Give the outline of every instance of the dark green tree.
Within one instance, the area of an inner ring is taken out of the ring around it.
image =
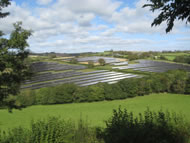
[[[76,58],[72,58],[70,62],[72,64],[77,64],[78,62]]]
[[[104,59],[100,58],[98,61],[98,63],[102,66],[104,66],[106,63]]]
[[[4,106],[6,105],[10,107],[10,108],[14,107],[14,99],[13,95],[17,95],[19,92],[20,86],[22,81],[24,80],[30,75],[28,71],[29,68],[26,62],[26,59],[28,55],[28,51],[26,49],[29,45],[28,46],[27,40],[31,34],[31,31],[26,30],[21,27],[22,23],[18,22],[14,24],[14,29],[10,35],[10,38],[8,39],[2,37],[4,32],[0,31],[0,106]],[[10,13],[8,12],[2,12],[2,8],[6,7],[10,4],[10,0],[0,0],[0,18],[6,17]]]
[[[174,21],[177,20],[185,20],[186,22],[186,24],[190,22],[190,1],[188,0],[146,0],[150,2],[149,4],[146,4],[142,7],[150,7],[150,11],[155,12],[153,11],[159,10],[160,12],[158,16],[158,17],[155,18],[151,26],[155,26],[159,25],[163,22],[166,21],[167,23],[166,33],[170,32],[172,29],[174,25]]]

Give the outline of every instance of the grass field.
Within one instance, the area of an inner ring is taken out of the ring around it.
[[[44,119],[48,116],[59,116],[62,118],[71,120],[76,121],[82,117],[83,119],[88,121],[92,126],[105,126],[104,121],[109,118],[112,114],[112,110],[118,108],[121,104],[121,108],[126,108],[130,111],[134,111],[134,113],[143,112],[148,106],[152,110],[167,109],[170,111],[175,111],[175,112],[184,114],[187,120],[190,121],[190,95],[164,94],[153,94],[147,96],[139,97],[123,100],[112,101],[108,101],[89,103],[78,103],[59,105],[44,105],[32,106],[21,110],[21,111],[17,110],[13,110],[13,113],[10,113],[6,110],[0,110],[0,129],[4,130],[15,127],[20,126],[29,127],[31,120]]]
[[[177,56],[181,56],[190,55],[189,53],[162,53],[161,55],[165,56],[169,61],[173,61],[176,57]]]

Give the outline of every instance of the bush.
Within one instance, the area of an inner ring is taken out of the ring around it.
[[[132,53],[128,55],[128,60],[131,61],[139,59],[139,58],[138,54],[134,53]]]
[[[15,104],[22,107],[30,106],[35,104],[36,103],[36,99],[35,92],[34,90],[27,89],[22,91],[21,91],[19,95],[16,96],[16,99]]]
[[[55,93],[54,87],[46,87],[48,88],[43,88],[39,89],[36,93],[36,103],[39,104],[56,104],[55,98],[55,94],[54,91]]]
[[[190,76],[189,76],[186,82],[185,93],[186,94],[190,94]]]
[[[185,63],[190,64],[190,56],[186,56],[182,55],[184,56],[176,56],[174,60],[174,62]]]
[[[75,130],[75,132],[74,139],[75,143],[103,143],[103,141],[97,139],[96,134],[96,129],[88,126],[90,125],[86,122],[88,121],[83,121],[81,118],[78,122],[77,126]]]
[[[90,102],[97,101],[101,101],[105,99],[104,90],[104,88],[100,85],[102,84],[98,84],[98,85],[89,86],[85,87],[78,88],[78,89],[75,95],[75,102]]]
[[[104,139],[105,143],[188,143],[189,140],[190,142],[190,135],[189,133],[190,129],[190,125],[184,122],[181,116],[176,115],[175,113],[171,114],[170,112],[164,112],[161,110],[157,112],[153,112],[148,109],[144,112],[144,114],[139,113],[138,117],[134,117],[133,113],[132,112],[128,113],[126,109],[123,110],[122,111],[120,107],[118,110],[114,110],[113,115],[110,119],[106,121],[106,128],[98,131],[98,135],[99,137]]]
[[[48,121],[43,120],[45,121],[40,120],[34,123],[34,121],[31,125],[30,129],[18,128],[12,129],[14,130],[9,131],[7,135],[4,134],[3,138],[1,142],[2,143],[47,143],[45,142],[52,143],[67,143],[71,141],[74,136],[74,124],[70,122],[67,122],[58,118],[54,117],[51,117],[46,120]]]
[[[92,61],[88,61],[88,68],[94,68],[94,62]]]
[[[126,79],[122,80],[118,83],[121,89],[126,95],[126,97],[133,97],[138,96],[138,83],[139,79],[131,78],[133,79]]]
[[[105,66],[106,63],[104,59],[100,58],[98,61],[98,62],[101,66]]]
[[[70,103],[74,101],[74,96],[77,89],[77,86],[74,84],[64,84],[60,85],[53,87],[42,88],[37,91],[36,94],[36,100],[38,104],[57,104],[66,103]]]
[[[76,128],[74,122],[68,121],[55,117],[50,117],[46,120],[39,120],[36,122],[32,122],[31,124],[31,128],[27,129],[21,127],[12,129],[13,130],[8,131],[8,133],[5,132],[1,133],[0,131],[0,142],[3,143],[104,143],[96,139],[96,133],[94,128],[90,128],[87,123],[82,120],[79,121],[77,126]]]
[[[71,64],[77,64],[78,62],[76,58],[72,58],[70,61]]]
[[[65,84],[61,85],[54,87],[54,96],[55,102],[59,104],[64,103],[69,103],[73,102],[74,98],[74,95],[77,89],[77,86],[74,84]]]
[[[105,83],[107,84],[104,84],[105,99],[107,100],[122,99],[126,98],[126,94],[124,93],[119,85],[120,84],[110,84],[112,85]]]
[[[169,60],[163,55],[162,54],[159,58],[162,60]]]
[[[173,76],[173,77],[171,86],[171,92],[174,93],[185,93],[185,89],[186,85],[187,82],[186,82],[188,78],[189,77],[187,72],[178,70],[176,71],[171,71],[167,73]]]

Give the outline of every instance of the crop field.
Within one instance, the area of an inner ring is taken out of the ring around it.
[[[173,70],[180,69],[188,71],[190,71],[190,66],[181,64],[171,63],[158,61],[144,60],[137,60],[140,62],[136,64],[130,64],[127,66],[121,66],[113,67],[113,69],[118,69],[123,70],[128,69],[132,69],[136,71],[149,72],[165,72],[169,70]]]
[[[172,112],[174,111],[180,114],[183,114],[186,120],[190,121],[190,95],[170,94],[152,94],[150,95],[144,96],[126,99],[126,100],[105,101],[101,102],[85,103],[77,103],[57,105],[40,105],[28,107],[24,109],[20,110],[13,110],[13,113],[10,113],[6,110],[0,110],[0,129],[5,130],[9,128],[18,127],[18,126],[29,127],[31,120],[44,119],[50,116],[58,116],[67,120],[69,119],[76,122],[81,118],[88,121],[89,124],[93,126],[103,126],[105,125],[104,121],[108,119],[112,114],[113,109],[117,109],[118,107],[125,108],[129,111],[133,111],[136,114],[145,111],[148,106],[152,110],[156,111],[161,109],[164,110],[168,110]]]
[[[96,84],[100,82],[114,83],[122,79],[137,77],[139,77],[138,75],[121,73],[107,70],[98,70],[83,72],[81,71],[87,70],[85,66],[79,65],[71,65],[61,64],[53,62],[40,62],[32,64],[32,68],[34,72],[39,73],[32,77],[32,79],[26,81],[22,84],[21,88],[24,89],[28,88],[33,89],[37,89],[50,86],[54,86],[59,84],[68,83],[74,83],[80,86],[86,86]]]

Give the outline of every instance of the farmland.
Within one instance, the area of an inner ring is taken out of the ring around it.
[[[66,63],[59,61],[55,57],[55,61],[38,62],[34,62],[31,66],[32,69],[35,74],[31,79],[24,82],[21,88],[24,89],[37,89],[45,87],[54,86],[61,84],[68,83],[74,83],[80,86],[87,86],[99,83],[106,82],[110,84],[116,83],[120,80],[128,78],[139,78],[148,73],[155,72],[165,72],[169,70],[173,70],[180,69],[190,71],[190,66],[181,64],[163,62],[159,61],[145,60],[138,60],[132,64],[128,64],[128,62],[117,59],[118,58],[91,56],[93,57],[87,57],[77,58],[78,62],[87,62],[89,61],[98,62],[98,59],[101,58],[105,60],[106,65],[103,66],[97,65],[90,69],[85,65],[77,63],[75,64],[71,64],[67,61]],[[133,71],[128,73],[125,71],[129,69]]]
[[[177,53],[174,52],[172,53],[162,53],[161,55],[166,57],[169,61],[173,61],[177,56],[189,56],[190,54],[189,53],[181,52],[179,53],[175,52]]]
[[[0,128],[4,130],[18,126],[29,127],[31,120],[44,119],[49,116],[58,116],[65,119],[70,119],[76,121],[82,117],[84,120],[88,120],[91,126],[104,126],[104,120],[108,119],[111,115],[113,109],[117,109],[120,105],[122,108],[126,108],[130,111],[134,111],[137,115],[137,113],[142,112],[148,107],[152,110],[160,110],[161,108],[164,110],[175,111],[175,112],[184,114],[187,120],[190,121],[190,95],[170,94],[151,94],[151,95],[139,97],[123,100],[108,101],[88,103],[78,103],[59,105],[44,105],[32,106],[25,109],[20,110],[13,110],[13,113],[10,113],[6,110],[0,110]]]

